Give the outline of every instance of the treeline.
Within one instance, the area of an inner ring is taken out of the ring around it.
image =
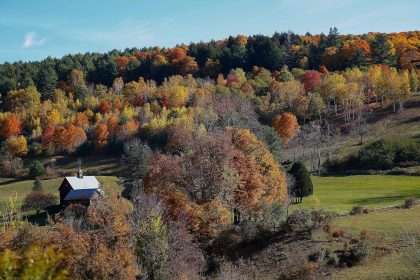
[[[72,70],[77,69],[81,70],[89,83],[100,84],[111,86],[114,79],[120,76],[127,82],[137,80],[139,76],[159,82],[170,76],[192,74],[196,77],[205,78],[216,78],[219,73],[226,75],[231,69],[241,68],[248,72],[255,66],[263,67],[272,71],[280,69],[283,65],[287,65],[289,69],[300,68],[305,70],[312,69],[318,70],[322,66],[331,71],[338,71],[353,67],[364,67],[374,64],[383,64],[404,69],[411,69],[420,59],[419,47],[420,43],[420,32],[411,32],[386,34],[378,33],[371,33],[363,35],[339,35],[337,29],[332,28],[328,35],[298,35],[291,32],[287,33],[276,33],[271,37],[259,35],[247,37],[243,36],[231,37],[225,40],[195,43],[169,48],[159,48],[127,49],[123,51],[114,50],[106,54],[92,53],[68,55],[60,59],[48,58],[42,61],[26,63],[22,62],[0,64],[0,93],[5,94],[9,91],[35,85],[42,94],[44,99],[48,98],[57,86],[64,87]]]

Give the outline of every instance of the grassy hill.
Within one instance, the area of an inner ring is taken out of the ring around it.
[[[365,206],[369,208],[379,208],[389,206],[401,205],[406,198],[413,197],[420,197],[420,177],[414,176],[399,176],[377,175],[365,175],[361,176],[324,177],[313,176],[314,190],[314,195],[305,198],[302,204],[294,207],[313,208],[317,209],[321,208],[337,212],[348,212],[353,206]]]
[[[420,216],[419,208],[411,209],[394,209],[386,211],[380,211],[364,215],[340,217],[333,222],[333,228],[338,228],[352,234],[357,235],[362,231],[367,231],[372,246],[379,248],[384,248],[391,251],[383,257],[379,257],[372,254],[363,265],[354,267],[340,271],[334,275],[333,279],[346,280],[354,279],[367,280],[392,279],[419,279],[420,273],[420,245],[418,242],[418,237],[420,233],[420,227],[418,223]]]
[[[420,246],[418,239],[420,228],[418,222],[420,218],[420,209],[416,207],[411,209],[391,208],[360,215],[339,217],[333,220],[331,224],[332,231],[338,230],[343,231],[348,235],[358,237],[362,231],[367,233],[371,248],[369,255],[365,262],[360,265],[345,269],[340,269],[333,272],[332,279],[343,280],[349,280],[356,279],[360,280],[399,279],[418,279],[420,272],[419,262],[420,258]],[[412,176],[392,176],[370,175],[365,176],[321,177],[313,177],[315,189],[313,196],[306,198],[302,204],[293,206],[294,209],[303,208],[326,209],[347,214],[353,206],[361,205],[369,208],[380,208],[401,205],[407,197],[420,197],[420,177]],[[325,234],[321,231],[314,233],[314,239],[334,247],[331,241],[327,241]],[[383,254],[382,249],[388,253]]]
[[[9,200],[16,197],[18,205],[19,207],[26,195],[30,193],[33,185],[34,180],[19,180],[3,178],[0,178],[0,212],[3,210]],[[113,176],[98,176],[97,178],[101,183],[106,192],[114,190],[120,190],[121,188],[118,183],[118,178]],[[61,178],[55,178],[57,179],[42,180],[43,187],[45,191],[52,193],[58,197],[58,189],[63,179]]]

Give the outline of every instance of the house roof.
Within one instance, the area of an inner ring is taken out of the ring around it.
[[[68,193],[64,199],[65,200],[91,200],[95,195],[99,194],[99,190],[97,189],[83,189],[79,190],[73,190]]]
[[[76,177],[66,177],[66,179],[69,183],[73,190],[91,190],[91,189],[95,190],[100,188],[100,184],[98,180],[97,180],[95,176],[88,176],[78,177],[74,176]]]

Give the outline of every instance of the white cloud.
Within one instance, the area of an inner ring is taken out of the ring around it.
[[[34,32],[30,32],[26,34],[25,33],[24,40],[22,46],[24,48],[29,48],[37,46],[41,46],[45,44],[46,39],[44,38],[39,38],[39,36]]]

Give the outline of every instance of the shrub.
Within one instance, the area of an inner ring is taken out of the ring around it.
[[[380,170],[392,168],[394,166],[394,162],[396,155],[396,151],[395,146],[391,143],[387,141],[383,140],[379,140],[368,145],[361,149],[359,153],[359,158],[361,167],[368,169],[380,169]]]
[[[33,183],[32,191],[42,192],[43,190],[43,185],[41,180],[37,177]]]
[[[340,229],[339,230],[335,230],[332,234],[332,237],[334,238],[338,238],[342,237],[340,238],[344,237],[344,231]]]
[[[271,231],[279,229],[285,222],[287,218],[287,212],[283,205],[282,205],[278,203],[275,203],[271,205],[264,205],[262,208],[262,220],[257,224],[260,226],[265,230]]]
[[[406,162],[415,162],[420,160],[420,145],[417,143],[413,141],[399,141],[399,142],[395,144],[395,161],[399,163],[403,164]]]
[[[56,204],[56,197],[53,195],[49,193],[39,192],[40,191],[35,191],[30,193],[26,196],[22,205],[22,209],[23,211],[32,210],[36,210],[38,214],[41,210],[42,210],[46,208],[55,204]]]
[[[369,243],[365,240],[363,240],[358,242],[353,242],[355,243],[351,246],[349,248],[347,243],[346,242],[344,250],[341,250],[337,251],[336,250],[339,261],[339,265],[343,267],[344,266],[352,267],[353,266],[359,264],[367,258],[369,254],[370,248]]]
[[[316,210],[311,212],[311,218],[313,223],[313,227],[316,228],[320,228],[329,224],[331,221],[336,215],[335,213],[326,211],[322,209],[318,210]]]
[[[256,223],[252,221],[248,220],[244,220],[240,225],[240,233],[243,241],[250,241],[255,239],[257,237],[258,233],[258,229]]]
[[[354,206],[350,212],[350,215],[359,215],[364,213],[368,213],[368,210],[365,208],[361,206]]]
[[[37,177],[41,176],[45,174],[45,169],[43,165],[40,161],[36,160],[34,160],[30,166],[29,171],[29,175],[34,178]]]
[[[314,224],[312,219],[312,215],[309,211],[303,210],[297,210],[290,215],[287,220],[287,224],[290,230],[293,231],[306,231],[311,230]]]
[[[74,218],[76,219],[84,217],[87,212],[87,207],[83,205],[79,204],[70,204],[69,206],[65,208],[64,213],[64,217],[67,219]]]
[[[404,202],[404,203],[403,207],[407,209],[409,209],[413,207],[417,204],[418,204],[418,200],[415,198],[407,198]]]

